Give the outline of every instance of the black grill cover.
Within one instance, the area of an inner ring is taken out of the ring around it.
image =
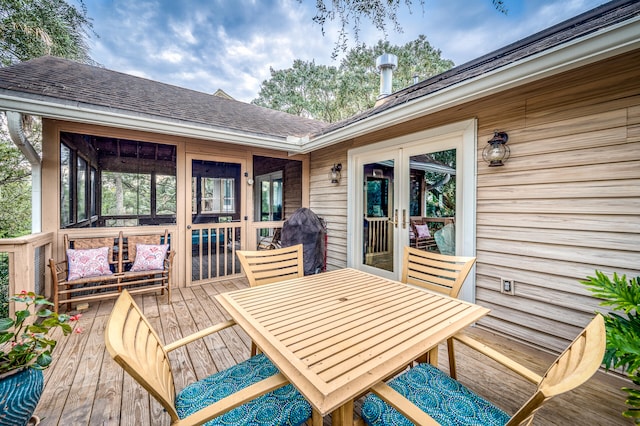
[[[282,247],[287,247],[299,244],[303,244],[303,252],[304,274],[309,275],[318,273],[324,270],[325,237],[326,233],[326,227],[324,221],[308,208],[300,208],[293,213],[288,220],[284,222],[281,235],[281,243]]]

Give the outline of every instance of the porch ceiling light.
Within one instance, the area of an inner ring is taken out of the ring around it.
[[[494,131],[494,135],[492,139],[488,141],[488,145],[484,149],[482,155],[485,162],[489,163],[489,167],[503,166],[504,162],[510,157],[510,149],[506,144],[508,140],[508,134],[505,132]]]
[[[342,165],[343,164],[339,163],[338,164],[334,164],[329,174],[330,182],[333,184],[337,184],[340,182],[341,176]]]

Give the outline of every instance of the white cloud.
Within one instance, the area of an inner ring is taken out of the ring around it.
[[[270,77],[269,69],[289,69],[295,59],[314,60],[317,64],[338,65],[331,57],[340,23],[327,22],[324,37],[319,26],[311,21],[315,13],[315,1],[275,0],[267,2],[252,0],[240,0],[236,2],[200,0],[185,2],[170,0],[110,0],[86,0],[89,15],[100,38],[89,40],[93,59],[110,69],[210,93],[220,88],[240,100],[248,102],[256,97],[261,83]],[[507,17],[494,10],[490,0],[449,0],[445,2],[426,2],[424,15],[414,1],[413,14],[408,14],[402,5],[399,17],[405,32],[399,34],[389,31],[388,38],[392,44],[404,44],[424,33],[433,46],[441,50],[443,58],[454,60],[457,65],[466,62],[603,3],[603,0],[526,0],[506,3],[512,9]],[[376,44],[384,36],[364,21],[360,40],[370,45]]]
[[[156,55],[151,56],[160,60],[175,64],[183,62],[184,57],[181,52],[174,49],[170,49],[162,51]]]

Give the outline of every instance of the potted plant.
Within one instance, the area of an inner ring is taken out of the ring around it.
[[[47,308],[53,304],[43,296],[30,292],[23,291],[9,298],[9,302],[18,302],[24,304],[24,309],[16,311],[13,318],[0,318],[0,424],[26,425],[32,416],[42,392],[44,383],[42,370],[46,369],[52,362],[52,352],[57,343],[49,333],[59,327],[65,336],[74,331],[69,322],[77,321],[81,315],[71,316],[54,312]],[[82,332],[78,327],[75,332]]]
[[[609,306],[615,311],[620,311],[622,315],[615,312],[603,315],[605,319],[607,338],[607,347],[603,362],[606,368],[620,368],[627,373],[632,382],[639,387],[634,388],[628,387],[621,388],[629,395],[625,403],[630,407],[621,414],[633,419],[636,425],[640,423],[640,277],[633,278],[628,281],[625,275],[618,276],[615,272],[612,279],[600,271],[595,271],[596,277],[587,277],[586,281],[582,281],[596,297],[603,300],[600,305]]]

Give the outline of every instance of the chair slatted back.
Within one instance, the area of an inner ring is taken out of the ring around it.
[[[105,344],[113,359],[157,400],[169,414],[173,423],[179,419],[175,407],[175,387],[169,358],[159,337],[127,290],[123,290],[116,302],[108,321],[105,331]]]
[[[547,401],[554,396],[575,389],[592,377],[601,365],[606,347],[606,336],[604,318],[598,314],[594,318],[549,368],[539,384],[535,393],[508,422],[507,426],[526,424],[531,422],[536,411]]]
[[[270,250],[246,251],[237,251],[238,256],[249,282],[250,286],[252,287],[304,276],[303,253],[303,245],[299,244],[294,246]]]
[[[473,257],[451,256],[418,249],[406,246],[404,251],[402,281],[403,282],[420,286],[430,290],[445,294],[451,297],[457,297],[465,280],[477,258]]]

